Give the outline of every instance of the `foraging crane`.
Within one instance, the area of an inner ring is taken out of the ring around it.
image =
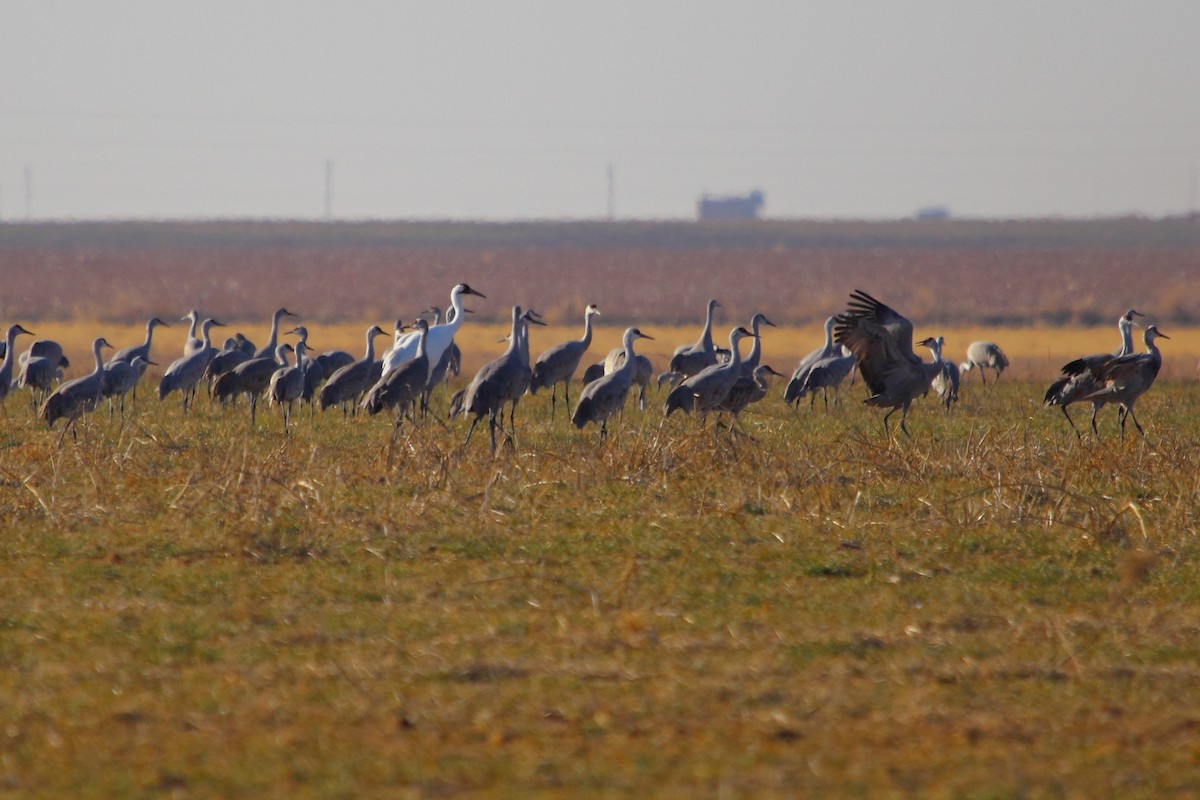
[[[241,394],[248,394],[252,427],[256,421],[256,409],[258,398],[265,393],[275,372],[281,368],[288,366],[287,353],[293,352],[293,347],[286,343],[277,346],[271,357],[256,357],[242,363],[218,378],[213,387],[213,397],[223,403],[230,399],[235,400]]]
[[[669,417],[674,410],[680,409],[687,413],[697,410],[703,417],[709,411],[717,409],[725,400],[741,373],[742,362],[739,344],[742,339],[756,336],[750,331],[740,326],[733,329],[730,334],[730,345],[731,357],[728,362],[715,364],[686,379],[669,394],[664,406],[664,415]]]
[[[521,306],[512,306],[512,327],[509,337],[509,347],[501,356],[486,364],[478,371],[463,395],[462,408],[464,414],[474,414],[473,419],[464,443],[468,442],[477,424],[484,416],[488,416],[492,452],[496,446],[496,429],[502,428],[504,403],[513,402],[513,415],[510,419],[510,426],[515,415],[515,404],[528,386],[531,379],[531,370],[528,364],[528,346],[526,331],[528,323],[544,324],[534,318],[531,312],[522,313]]]
[[[555,346],[539,355],[532,369],[532,377],[529,389],[530,394],[536,394],[537,389],[547,387],[551,388],[551,417],[554,418],[556,399],[556,385],[561,382],[564,386],[565,403],[570,407],[569,390],[569,383],[578,367],[580,360],[591,344],[593,323],[592,318],[600,313],[596,304],[590,304],[585,311],[585,325],[583,337],[578,340],[571,340]]]
[[[5,400],[9,392],[12,382],[12,375],[14,359],[14,346],[15,338],[19,335],[34,335],[17,323],[8,328],[5,340],[5,349],[3,361],[0,365],[0,404]]]
[[[1082,435],[1067,410],[1068,406],[1099,388],[1096,378],[1100,369],[1111,360],[1133,354],[1132,331],[1135,316],[1145,316],[1134,309],[1130,309],[1117,320],[1122,345],[1114,352],[1095,354],[1079,358],[1065,364],[1061,371],[1063,377],[1056,380],[1047,390],[1044,397],[1044,407],[1059,406],[1077,437]],[[1094,432],[1098,433],[1096,422],[1098,411],[1107,402],[1102,399],[1093,399],[1091,425]]]
[[[374,324],[366,332],[366,350],[363,358],[340,368],[332,373],[318,395],[318,402],[321,410],[325,411],[330,405],[342,404],[344,417],[347,413],[347,406],[356,406],[361,395],[379,379],[381,371],[381,363],[374,360],[374,340],[376,336],[386,335],[386,331]]]
[[[28,353],[22,353],[20,359],[21,367],[17,380],[17,386],[31,389],[31,403],[35,411],[53,389],[54,381],[61,381],[63,374],[62,368],[48,358],[38,356],[28,357]]]
[[[950,361],[943,359],[944,336],[923,340],[920,344],[929,347],[933,353],[936,361],[941,363],[941,369],[935,376],[931,382],[931,388],[937,395],[948,413],[952,403],[957,402],[960,382],[960,374],[959,367]]]
[[[1001,374],[1009,365],[1009,361],[1003,351],[996,343],[989,341],[975,341],[968,346],[966,360],[960,364],[958,368],[960,372],[965,374],[975,368],[979,369],[982,382],[987,385],[984,369],[991,369],[995,371],[995,379],[992,384],[998,381]]]
[[[823,345],[812,351],[802,358],[795,370],[785,390],[784,397],[785,402],[789,404],[797,403],[811,388],[806,390],[810,371],[820,362],[843,355],[840,347],[833,342],[833,329],[837,317],[829,316],[824,323],[825,341]],[[812,402],[816,402],[814,394]]]
[[[45,339],[40,339],[33,342],[21,357],[26,359],[38,357],[46,358],[59,367],[66,368],[70,366],[70,361],[65,355],[61,344],[53,340]]]
[[[885,432],[889,434],[888,419],[897,409],[902,411],[900,429],[910,435],[905,423],[912,400],[928,392],[933,378],[941,369],[940,361],[925,363],[913,351],[913,325],[905,317],[861,290],[852,293],[847,310],[835,318],[834,341],[849,348],[857,361],[859,369],[870,392],[865,404],[891,409],[883,417]]]
[[[113,347],[101,336],[93,341],[94,370],[89,374],[64,383],[50,395],[42,406],[40,415],[51,429],[58,418],[65,418],[67,422],[59,439],[60,444],[68,429],[70,429],[74,440],[76,422],[84,413],[94,410],[103,394],[105,381],[104,365],[101,356],[102,348]]]
[[[138,354],[133,357],[132,361],[116,360],[111,357],[105,368],[103,395],[109,399],[110,419],[113,415],[113,398],[119,398],[119,403],[121,418],[125,418],[125,397],[131,390],[135,390],[137,384],[149,365],[155,365]]]
[[[635,327],[630,327],[623,333],[622,362],[618,368],[603,375],[585,386],[572,416],[572,423],[581,430],[588,422],[599,423],[601,427],[600,435],[602,440],[607,437],[607,421],[615,413],[623,408],[638,367],[638,360],[633,348],[633,342],[638,338],[653,339]]]
[[[413,324],[418,334],[417,356],[391,372],[381,377],[364,397],[361,406],[372,416],[385,409],[396,409],[394,436],[399,433],[404,415],[414,403],[419,402],[428,384],[430,370],[426,347],[427,334],[430,327],[426,320],[418,318]]]
[[[190,354],[176,360],[170,365],[160,381],[158,392],[160,401],[175,389],[179,389],[183,398],[183,410],[186,414],[194,398],[196,387],[203,375],[209,361],[217,354],[211,343],[211,327],[224,327],[224,324],[212,318],[207,318],[201,325],[201,346]]]
[[[696,375],[708,367],[718,363],[717,350],[713,344],[712,331],[715,309],[721,306],[716,299],[710,299],[707,306],[705,323],[700,337],[694,345],[678,347],[668,365],[668,373],[674,373],[670,380],[675,381]],[[660,376],[660,386],[663,381]]]
[[[151,360],[151,349],[153,333],[157,326],[170,327],[170,325],[159,318],[155,317],[147,321],[145,339],[143,344],[126,347],[119,350],[110,357],[108,363],[125,362],[131,363],[135,358],[139,356],[149,364]]]
[[[473,289],[463,282],[453,288],[451,292],[451,306],[455,315],[444,324],[432,326],[427,332],[426,343],[427,356],[431,363],[437,364],[443,353],[453,342],[454,337],[464,320],[463,295],[473,295],[486,298],[483,294]],[[413,334],[408,334],[384,356],[382,372],[386,374],[416,356],[417,337]]]
[[[1153,384],[1160,370],[1162,361],[1160,352],[1155,343],[1156,338],[1170,339],[1167,335],[1160,332],[1154,324],[1145,328],[1144,341],[1148,351],[1143,354],[1132,354],[1113,359],[1101,366],[1095,376],[1098,388],[1080,399],[1118,404],[1118,415],[1122,439],[1124,435],[1126,419],[1131,417],[1139,433],[1145,435],[1133,409],[1136,402]]]
[[[307,348],[305,336],[293,347],[297,363],[291,367],[287,362],[287,352],[293,350],[292,346],[287,344],[279,345],[278,350],[279,357],[284,365],[273,373],[269,382],[268,395],[272,403],[282,407],[285,431],[285,435],[289,433],[290,416],[295,401],[301,398],[305,390],[306,380],[306,371],[314,362],[308,361],[306,366],[305,352]]]

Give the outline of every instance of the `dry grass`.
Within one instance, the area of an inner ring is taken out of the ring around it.
[[[699,429],[694,420],[628,411],[607,444],[548,419],[544,396],[521,403],[517,445],[489,458],[482,438],[460,447],[463,429],[428,424],[391,444],[388,420],[325,416],[299,424],[288,441],[271,414],[252,432],[244,408],[179,418],[176,404],[151,402],[125,425],[96,415],[63,448],[10,397],[0,445],[3,536],[0,542],[0,785],[8,796],[615,796],[1159,797],[1200,793],[1200,682],[1196,387],[1164,382],[1139,409],[1149,437],[1076,441],[1056,412],[1039,408],[1041,385],[1004,381],[990,393],[972,385],[949,417],[926,403],[911,415],[912,440],[885,440],[876,412],[851,401],[835,414],[790,413],[774,397],[745,417],[754,441]]]

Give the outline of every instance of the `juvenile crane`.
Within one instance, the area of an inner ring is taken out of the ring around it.
[[[584,354],[590,346],[592,338],[592,318],[600,313],[596,304],[590,304],[585,311],[585,324],[584,333],[581,339],[568,341],[555,346],[539,355],[532,368],[532,377],[529,390],[532,395],[540,388],[547,387],[551,388],[551,417],[555,416],[556,386],[561,382],[564,387],[565,402],[570,408],[569,385]]]
[[[581,429],[589,422],[601,424],[600,436],[603,441],[607,436],[607,421],[615,413],[623,408],[637,369],[637,359],[632,343],[637,339],[653,339],[635,327],[630,327],[623,333],[622,362],[618,368],[599,377],[585,386],[572,416],[572,424]]]
[[[883,419],[886,434],[890,435],[888,420],[897,409],[902,411],[900,428],[906,435],[910,435],[905,423],[912,400],[927,393],[934,377],[941,369],[941,362],[925,363],[913,351],[913,325],[905,317],[861,290],[856,290],[852,295],[846,311],[836,317],[834,331],[834,341],[849,348],[854,356],[870,394],[864,402],[869,405],[890,409]]]
[[[57,419],[65,418],[67,422],[59,439],[60,444],[68,429],[72,432],[73,439],[76,438],[75,427],[77,421],[83,414],[94,410],[103,394],[105,382],[104,377],[104,366],[101,356],[102,348],[113,347],[101,336],[93,341],[94,370],[89,374],[64,383],[47,398],[40,411],[40,416],[52,428]]]

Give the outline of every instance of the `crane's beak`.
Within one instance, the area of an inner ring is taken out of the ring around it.
[[[485,295],[478,291],[471,288],[467,288],[469,289],[464,293],[472,294],[480,297],[486,299],[486,295]]]

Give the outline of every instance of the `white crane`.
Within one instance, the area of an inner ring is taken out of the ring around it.
[[[464,283],[460,283],[452,289],[450,298],[454,316],[445,323],[428,328],[426,342],[426,353],[431,363],[436,364],[440,361],[443,353],[453,342],[454,337],[464,320],[463,295],[473,295],[485,298],[487,297]],[[383,358],[382,374],[386,374],[416,356],[417,338],[416,334],[406,334]]]

